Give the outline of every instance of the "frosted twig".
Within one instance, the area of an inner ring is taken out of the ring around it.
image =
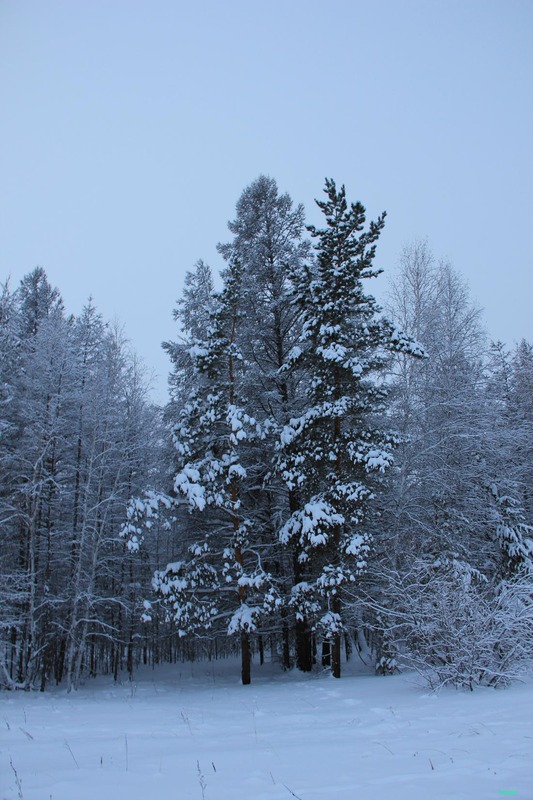
[[[80,769],[80,767],[69,744],[67,740],[65,740],[65,745],[69,751],[72,757],[77,768]]]
[[[302,800],[302,798],[296,794],[285,784],[282,784],[293,797],[297,798],[297,800]]]
[[[386,745],[384,743],[377,741],[374,742],[374,743],[379,745],[386,749],[390,754],[394,755],[393,751]]]
[[[182,710],[181,715],[181,716],[184,722],[187,726],[192,737],[193,734],[189,716],[183,711]]]
[[[17,788],[17,795],[19,799],[19,800],[23,800],[23,797],[21,781],[18,775],[18,773],[13,763],[11,757],[10,759],[10,764],[13,771],[15,775],[15,777]]]
[[[197,760],[197,766],[198,782],[199,782],[202,794],[202,800],[205,800],[205,791],[207,784],[199,763],[199,760]]]

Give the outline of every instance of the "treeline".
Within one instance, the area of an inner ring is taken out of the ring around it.
[[[1,682],[8,687],[44,686],[50,680],[75,685],[82,671],[92,674],[103,670],[115,672],[132,664],[135,637],[139,635],[138,604],[145,594],[150,568],[129,556],[118,536],[129,497],[143,490],[158,464],[159,413],[147,403],[146,381],[120,330],[105,324],[90,302],[78,317],[66,316],[59,291],[51,287],[43,270],[38,268],[24,278],[15,292],[4,286],[0,301],[0,616],[2,643]]]
[[[487,344],[479,313],[463,281],[449,264],[436,261],[424,241],[405,248],[385,316],[366,286],[381,272],[373,265],[385,215],[368,224],[362,204],[348,202],[344,189],[326,181],[322,228],[305,227],[304,210],[279,191],[274,180],[261,176],[242,192],[230,227],[231,241],[218,246],[225,263],[221,291],[215,292],[210,268],[201,260],[188,275],[175,315],[181,336],[164,345],[171,359],[171,400],[163,411],[150,406],[144,377],[119,332],[105,325],[90,303],[78,318],[66,317],[59,294],[38,268],[13,293],[6,286],[1,299],[0,545],[2,682],[8,687],[44,686],[50,679],[76,686],[82,674],[131,670],[136,663],[241,652],[243,683],[250,683],[252,652],[262,660],[266,646],[283,667],[310,671],[318,662],[340,678],[342,661],[354,651],[384,673],[404,662],[424,671],[431,681],[467,685],[504,683],[533,657],[533,348],[525,341],[513,349]]]

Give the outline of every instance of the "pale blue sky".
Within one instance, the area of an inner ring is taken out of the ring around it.
[[[533,340],[533,3],[529,0],[322,0],[208,0],[192,3],[157,0],[0,0],[0,280],[11,274],[13,285],[36,265],[42,265],[63,294],[68,310],[78,313],[90,293],[105,318],[118,317],[147,366],[158,372],[157,399],[163,399],[168,363],[159,343],[175,335],[171,313],[186,271],[200,256],[219,269],[216,241],[227,240],[226,223],[243,188],[263,172],[307,208],[309,222],[320,222],[312,200],[320,195],[326,175],[346,185],[350,198],[362,200],[372,217],[384,209],[389,213],[377,261],[392,275],[404,242],[426,236],[436,255],[449,258],[465,276],[484,311],[489,334],[510,343],[523,337]],[[387,280],[383,275],[375,286],[379,297]]]

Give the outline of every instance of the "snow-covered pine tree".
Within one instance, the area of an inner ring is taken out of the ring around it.
[[[295,207],[288,193],[280,194],[275,179],[261,175],[243,191],[236,205],[236,218],[227,225],[234,237],[231,242],[218,245],[218,249],[227,261],[238,260],[242,267],[241,298],[242,316],[237,334],[241,351],[246,363],[245,389],[249,404],[257,409],[257,415],[278,425],[285,420],[294,404],[295,389],[287,365],[287,356],[301,332],[300,312],[293,302],[290,279],[291,273],[300,269],[309,252],[309,243],[304,238],[304,210],[302,205]]]
[[[216,632],[218,623],[225,621],[227,633],[240,635],[243,685],[250,683],[250,636],[264,616],[272,612],[279,602],[271,577],[262,566],[262,544],[253,521],[254,464],[250,457],[251,443],[262,435],[260,425],[244,409],[242,391],[243,358],[237,343],[237,333],[241,312],[242,265],[233,259],[224,273],[224,290],[215,297],[207,339],[191,345],[189,352],[194,364],[195,382],[178,420],[174,433],[175,446],[181,463],[175,479],[175,491],[187,500],[198,535],[183,560],[170,564],[155,576],[154,585],[181,633]]]
[[[365,231],[366,211],[359,202],[348,205],[344,186],[338,190],[333,180],[325,180],[326,201],[316,201],[326,218],[325,229],[308,228],[317,241],[315,264],[297,269],[293,274],[295,300],[303,316],[303,329],[300,343],[287,358],[299,369],[306,392],[306,408],[285,426],[280,437],[277,468],[289,490],[298,490],[299,507],[290,514],[279,534],[282,543],[297,549],[302,578],[293,588],[292,600],[297,620],[316,627],[332,645],[331,662],[334,677],[341,675],[341,633],[343,629],[343,590],[365,571],[371,547],[371,536],[365,525],[368,504],[373,498],[377,477],[391,464],[395,435],[379,426],[378,413],[383,410],[387,393],[382,377],[389,353],[396,351],[422,356],[421,348],[379,315],[380,309],[373,297],[364,293],[363,281],[381,273],[373,267],[377,241],[384,225],[384,214]]]
[[[166,418],[172,418],[173,414],[178,413],[187,395],[194,377],[194,366],[189,354],[190,342],[206,339],[213,303],[214,286],[211,268],[200,258],[191,270],[186,272],[182,294],[173,312],[173,317],[180,327],[180,338],[175,342],[163,342],[162,346],[167,352],[172,363],[172,368],[169,378],[171,401],[166,410]]]
[[[286,359],[300,333],[299,312],[291,296],[290,271],[298,269],[309,248],[303,238],[304,222],[302,206],[294,207],[288,194],[280,195],[275,181],[262,175],[243,191],[236,208],[236,219],[227,225],[235,238],[218,248],[229,265],[223,274],[225,289],[220,295],[213,295],[210,269],[200,260],[186,278],[184,292],[174,316],[181,324],[181,341],[164,344],[173,362],[171,385],[173,399],[165,414],[172,422],[178,455],[177,489],[194,513],[185,521],[171,496],[134,500],[124,533],[134,550],[145,535],[144,523],[152,521],[162,503],[171,505],[179,518],[180,536],[172,569],[158,574],[155,582],[161,596],[174,604],[173,618],[182,633],[216,629],[232,607],[230,575],[222,575],[222,591],[217,590],[223,549],[213,543],[224,543],[223,528],[231,517],[234,537],[239,517],[227,503],[253,508],[254,551],[260,555],[262,575],[273,572],[277,590],[287,594],[292,584],[291,561],[276,538],[277,518],[295,504],[292,491],[273,479],[272,465],[278,433],[295,411],[295,388]],[[202,493],[201,508],[190,493],[192,483],[202,483],[206,476],[196,469],[194,482],[187,472],[191,466],[184,442],[193,442],[196,459],[215,457],[228,463],[206,480],[224,485],[224,492]],[[275,607],[286,621],[281,601],[269,590],[260,615],[256,604],[255,618]],[[228,402],[239,413],[232,418],[246,421],[239,433],[228,431]],[[283,623],[283,662],[290,666],[290,641],[288,625]],[[180,575],[181,596],[168,591],[169,574]],[[243,675],[247,670],[248,630],[243,632]],[[251,597],[250,587],[244,592],[245,576],[241,576],[240,600]],[[238,444],[242,470],[238,476],[234,451]],[[229,434],[232,456],[220,441]],[[242,558],[241,545],[235,549],[237,559]],[[232,465],[232,482],[225,472]],[[247,528],[239,523],[240,536]],[[255,588],[259,589],[256,569]]]
[[[243,391],[249,411],[263,426],[264,436],[255,451],[256,473],[262,489],[255,495],[256,515],[264,532],[264,541],[269,544],[269,569],[275,574],[284,597],[290,596],[291,587],[300,581],[298,561],[276,544],[277,519],[298,508],[297,490],[285,486],[273,472],[272,465],[275,458],[275,444],[284,425],[299,412],[301,400],[297,390],[297,381],[288,358],[301,333],[301,311],[295,303],[292,294],[291,274],[299,272],[309,253],[309,242],[304,237],[304,210],[302,205],[295,206],[287,193],[281,194],[274,178],[261,175],[243,191],[236,205],[236,218],[227,224],[234,240],[217,247],[227,261],[236,260],[243,265],[241,292],[242,313],[236,333],[240,351],[243,357]],[[311,642],[298,621],[295,628],[296,664],[301,669],[310,670],[312,665]],[[285,669],[291,666],[290,620],[285,606],[282,610],[282,659]]]

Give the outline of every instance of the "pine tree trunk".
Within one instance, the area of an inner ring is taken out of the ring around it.
[[[333,640],[332,644],[331,653],[331,659],[332,673],[333,677],[337,678],[341,678],[341,637],[339,633],[336,633]]]
[[[291,669],[290,648],[290,635],[288,622],[284,621],[283,626],[282,632],[283,642],[283,653],[282,657],[283,667],[286,671]]]
[[[249,685],[251,682],[251,662],[250,647],[249,634],[246,632],[241,632],[241,667],[242,685]]]
[[[334,678],[341,678],[341,633],[337,632],[333,638],[331,652],[331,658],[332,674]],[[332,601],[332,611],[337,614],[339,614],[341,609],[340,601],[338,597],[334,597]]]
[[[296,665],[298,669],[304,672],[308,672],[312,670],[313,661],[312,648],[312,638],[307,619],[299,620],[297,619],[295,625],[296,651]],[[297,584],[303,579],[302,569],[298,557],[299,553],[294,548],[293,558],[294,583]],[[298,509],[298,502],[294,492],[290,492],[289,497],[289,507],[292,514]]]
[[[313,663],[312,646],[311,634],[306,620],[297,620],[295,625],[296,647],[296,665],[298,669],[304,672],[311,672]]]
[[[352,644],[350,636],[347,631],[344,636],[345,653],[346,661],[349,661],[352,653]]]

